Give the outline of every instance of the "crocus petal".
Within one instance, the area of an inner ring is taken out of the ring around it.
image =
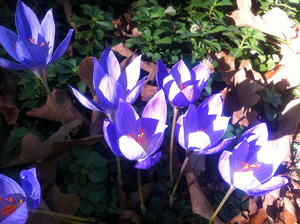
[[[254,171],[250,171],[246,172],[234,172],[233,175],[233,186],[240,189],[244,191],[247,191],[248,189],[252,189],[261,185],[261,182],[254,177],[253,172]]]
[[[41,188],[39,183],[37,179],[36,173],[36,169],[34,168],[27,170],[22,170],[20,174],[21,181],[22,185],[22,187],[27,197],[27,202],[30,209],[32,210],[36,209],[39,205],[41,196]]]
[[[201,91],[199,91],[199,90],[195,85],[191,85],[189,86],[188,86],[182,90],[181,91],[189,102],[190,103],[194,103],[199,99],[201,95]]]
[[[224,180],[226,182],[230,185],[232,185],[231,175],[232,171],[231,170],[230,159],[229,159],[232,154],[233,153],[225,150],[221,155],[219,158],[218,168],[220,173],[220,174]]]
[[[161,152],[159,152],[155,154],[154,155],[149,157],[144,160],[138,161],[138,162],[134,167],[138,169],[148,169],[152,167],[160,160],[161,156]]]
[[[189,145],[185,144],[185,140],[184,129],[182,125],[183,123],[183,117],[185,116],[181,115],[177,120],[175,127],[175,136],[178,142],[181,146],[182,147],[185,149],[189,148],[188,147],[188,146]]]
[[[15,33],[8,29],[2,26],[0,26],[0,42],[3,47],[11,57],[13,57],[15,60],[20,62],[19,56],[18,55],[15,50],[15,45],[18,39],[18,37]]]
[[[176,94],[172,100],[170,100],[171,104],[178,107],[187,107],[190,103],[183,93],[182,92],[178,92],[180,93]]]
[[[118,139],[115,130],[115,126],[109,119],[105,119],[103,125],[103,131],[104,137],[109,147],[116,156],[120,157],[124,157],[124,156],[121,152],[117,143],[118,141]]]
[[[205,150],[201,153],[206,155],[210,154],[214,154],[224,149],[230,145],[231,143],[235,138],[235,137],[231,138],[228,138],[224,140],[219,143],[218,143],[214,146],[208,150]]]
[[[25,224],[28,218],[28,213],[27,202],[25,201],[14,211],[15,212],[7,217],[8,218],[2,219],[5,217],[0,217],[0,223],[3,224],[14,224],[12,223],[19,224]]]
[[[110,48],[107,46],[103,52],[99,61],[99,63],[105,73],[106,74],[111,75],[116,81],[118,80],[121,73],[120,66],[118,61],[116,57]]]
[[[75,96],[80,102],[82,105],[89,109],[98,111],[105,112],[100,106],[99,104],[91,100],[80,92],[74,88],[70,86],[69,86],[72,90],[72,91]]]
[[[40,34],[43,36],[47,43],[49,47],[49,51],[48,53],[49,57],[51,57],[54,50],[55,32],[55,25],[53,17],[52,9],[49,9],[41,23],[40,30]]]
[[[126,102],[131,104],[135,102],[135,101],[139,95],[143,87],[145,81],[147,77],[145,77],[137,83],[129,92],[127,92],[125,96]]]
[[[158,90],[162,89],[163,87],[164,80],[168,75],[168,71],[164,64],[163,63],[159,58],[157,61],[157,74],[156,78]]]
[[[268,138],[268,132],[267,127],[265,123],[261,123],[251,128],[244,133],[240,139],[239,142],[243,141],[246,137],[247,139],[247,141],[250,142],[253,140],[257,140],[255,144],[258,145],[263,145],[267,142]]]
[[[33,11],[26,5],[19,0],[17,5],[16,14],[16,26],[18,33],[21,38],[26,39],[28,40],[29,38],[37,40],[39,29],[40,31],[40,24],[37,17]]]
[[[210,138],[212,145],[214,145],[221,139],[225,132],[228,126],[228,123],[230,119],[230,117],[219,117],[217,118],[211,122],[211,123],[207,128],[206,126],[205,132]],[[209,120],[208,118],[207,120]]]
[[[164,123],[166,122],[167,111],[167,107],[163,90],[160,90],[150,99],[145,107],[143,112],[142,115],[143,118],[151,118],[155,119],[160,120]]]
[[[96,58],[93,57],[93,65],[94,63],[93,70],[93,86],[95,91],[98,88],[101,81],[104,76],[106,75],[104,71],[101,67],[99,63]]]
[[[189,149],[196,152],[197,153],[201,154],[201,152],[211,146],[210,138],[209,137],[206,133],[200,131],[198,132],[189,133],[188,136],[188,149]]]
[[[286,177],[282,177],[278,176],[276,177],[272,177],[270,180],[259,186],[248,190],[245,192],[249,195],[254,196],[261,196],[266,194],[279,188],[288,183],[288,179]]]
[[[125,157],[130,160],[134,160],[143,159],[147,157],[147,155],[143,148],[141,147],[139,143],[136,142],[133,138],[126,135],[124,135],[120,137],[118,143],[120,150]]]
[[[196,132],[201,130],[198,130],[198,122],[197,124],[198,119],[197,115],[197,111],[194,105],[190,104],[188,109],[183,117],[183,121],[182,125],[184,133],[184,138],[185,146],[188,146],[189,144],[189,133],[191,133]]]
[[[115,122],[116,126],[117,129],[120,135],[129,135],[130,133],[136,136],[139,134],[138,129],[141,125],[140,124],[139,116],[138,115],[132,106],[124,101],[125,100],[120,99],[119,106],[116,112]]]
[[[12,179],[4,175],[1,175],[0,173],[0,194],[1,198],[3,197],[7,197],[8,195],[12,196],[13,195],[17,195],[15,196],[20,198],[18,199],[23,199],[23,202],[25,197],[26,199],[26,195],[24,191],[19,184]]]
[[[213,117],[221,116],[223,111],[223,107],[222,103],[223,103],[221,98],[222,94],[220,92],[219,94],[215,94],[209,97],[199,105],[198,109],[197,107],[198,116],[200,119],[201,126],[207,127],[209,125],[205,122],[206,120],[207,119],[202,119],[207,116],[214,115]]]
[[[231,172],[239,172],[241,169],[241,162],[244,162],[249,152],[249,145],[246,139],[245,140],[238,144],[232,151],[232,157],[231,155],[229,159],[230,161]]]
[[[196,77],[196,80],[199,80],[198,85],[200,91],[202,91],[202,90],[206,84],[210,76],[210,71],[206,68],[208,67],[202,64],[199,64],[199,65],[193,68],[191,72],[192,73],[194,73]]]
[[[69,46],[69,44],[73,31],[74,30],[70,29],[66,37],[65,38],[60,44],[55,51],[53,55],[49,61],[48,60],[48,64],[50,64],[54,62],[60,58],[65,52],[66,51],[68,46]]]
[[[180,82],[184,83],[190,80],[191,80],[191,75],[189,70],[185,64],[183,60],[181,60],[176,64],[174,65],[170,72],[170,75],[172,75],[174,79],[178,86],[180,83]]]
[[[28,67],[26,65],[22,64],[20,64],[6,60],[7,59],[0,58],[0,66],[1,66],[8,69],[15,70],[27,69]]]
[[[120,76],[118,80],[118,81],[126,92],[126,90],[130,90],[134,87],[135,87],[140,75],[140,71],[141,55],[137,57],[125,68],[125,69]]]

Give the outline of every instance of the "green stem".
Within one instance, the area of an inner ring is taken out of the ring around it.
[[[141,205],[140,204],[141,208],[141,212],[144,216],[146,212],[146,208],[145,208],[143,196],[141,184],[141,171],[139,168],[137,171],[138,187],[138,191],[140,199]]]
[[[71,140],[71,136],[70,138],[69,132],[64,121],[64,118],[63,120],[62,114],[52,94],[49,88],[46,77],[46,75],[44,79],[41,79],[44,86],[53,104],[57,114],[58,115],[61,122],[65,131],[66,135],[68,140]]]
[[[231,185],[229,189],[221,202],[214,213],[209,221],[209,224],[213,224],[212,223],[214,219],[217,215],[228,198],[235,189],[235,187]]]
[[[69,221],[71,222],[69,223],[74,223],[71,221],[78,221],[82,223],[96,223],[97,221],[96,219],[92,218],[83,218],[70,215],[59,213],[47,211],[39,210],[35,210],[31,212],[34,213],[46,215],[48,215],[53,217],[65,219]]]
[[[173,175],[172,168],[173,152],[174,136],[176,121],[178,114],[178,112],[180,108],[175,106],[173,106],[174,113],[173,116],[172,129],[171,133],[170,150],[170,160],[169,164],[170,174],[170,181],[174,182],[173,181]]]
[[[187,155],[181,168],[175,184],[171,195],[170,198],[169,202],[169,206],[172,207],[174,206],[174,196],[178,186],[179,182],[184,171],[188,164],[190,156],[188,155]]]
[[[118,182],[118,186],[121,187],[122,187],[121,172],[121,168],[120,159],[117,155],[116,157],[117,165],[118,175],[117,176]]]

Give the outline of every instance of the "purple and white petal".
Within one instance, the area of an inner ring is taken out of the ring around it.
[[[100,66],[106,74],[112,76],[116,81],[118,80],[121,73],[120,66],[118,61],[112,50],[107,46],[103,52],[99,61]]]
[[[212,145],[214,145],[221,139],[225,132],[228,126],[228,123],[230,119],[230,117],[217,117],[216,119],[212,120],[209,126],[205,128],[204,126],[203,128],[205,133],[210,137]],[[210,120],[208,117],[207,120]],[[202,128],[200,125],[199,128]]]
[[[106,141],[109,147],[116,156],[120,157],[124,157],[124,156],[121,152],[118,145],[118,139],[115,130],[115,125],[109,119],[105,119],[103,125],[103,130],[104,138]]]
[[[145,81],[147,77],[145,77],[137,83],[132,89],[125,94],[125,98],[126,102],[130,103],[130,104],[134,103],[137,98],[141,92],[142,89]]]
[[[189,149],[197,153],[201,154],[202,151],[205,150],[211,146],[211,142],[209,136],[205,133],[201,131],[197,132],[189,133],[188,136],[188,149]]]
[[[27,66],[23,64],[19,64],[2,58],[0,58],[0,66],[8,69],[15,70],[28,69],[28,67]]]
[[[224,149],[226,149],[226,147],[228,147],[235,138],[234,136],[233,138],[229,138],[225,139],[222,141],[216,144],[216,145],[209,149],[202,152],[202,154],[205,154],[206,155],[218,153],[220,151]]]
[[[138,162],[134,167],[138,169],[148,169],[152,167],[160,160],[161,156],[161,152],[159,152],[155,154],[154,155],[147,158],[143,160],[138,160]]]
[[[21,184],[22,182],[22,187],[27,197],[27,199],[28,207],[29,207],[31,211],[36,209],[39,205],[40,203],[41,193],[41,189],[38,179],[37,181],[36,170],[35,168],[31,168],[33,169],[26,170],[22,170],[20,174]]]
[[[157,61],[157,72],[156,79],[158,90],[162,89],[164,84],[164,80],[168,75],[168,71],[164,64],[163,63],[159,58]]]
[[[74,30],[70,29],[67,35],[64,39],[56,49],[53,55],[49,61],[48,60],[48,64],[50,64],[54,62],[60,58],[65,52],[67,49],[67,48],[69,45],[70,40],[72,36],[73,31]]]
[[[15,210],[13,214],[5,218],[5,216],[1,217],[0,218],[0,223],[3,224],[25,224],[28,218],[28,208],[27,203],[26,201],[22,201],[24,202]]]
[[[230,163],[230,159],[229,159],[232,154],[233,153],[225,150],[221,155],[219,158],[218,167],[218,171],[219,169],[220,174],[225,181],[226,182],[231,185],[233,184],[232,179],[232,175],[231,177],[232,172]]]
[[[191,85],[189,86],[188,86],[182,90],[181,91],[189,102],[191,103],[195,103],[200,97],[201,96],[201,92],[195,85]]]
[[[125,69],[121,74],[118,80],[118,81],[121,85],[125,91],[133,89],[136,85],[136,84],[139,79],[140,73],[141,55],[137,57],[125,68]]]
[[[49,51],[48,53],[49,57],[51,57],[53,53],[54,49],[55,33],[55,25],[53,17],[52,9],[50,9],[46,14],[43,20],[42,20],[39,33],[43,36],[47,43],[49,47]]]
[[[134,160],[143,159],[147,158],[147,154],[138,142],[136,142],[136,140],[129,136],[125,135],[124,135],[120,137],[118,143],[120,150],[125,157],[130,160]]]
[[[171,74],[179,87],[180,83],[184,83],[191,80],[191,75],[189,70],[185,64],[183,60],[181,60],[176,64],[174,65],[170,72],[170,76]]]
[[[262,196],[283,186],[288,183],[288,179],[286,177],[282,177],[278,176],[276,177],[272,177],[270,180],[263,184],[255,188],[249,189],[245,192],[249,195],[254,196]]]
[[[8,29],[2,26],[0,26],[0,42],[3,47],[11,57],[15,59],[15,60],[20,62],[19,56],[18,55],[15,49],[15,45],[18,39],[18,37],[15,33]]]

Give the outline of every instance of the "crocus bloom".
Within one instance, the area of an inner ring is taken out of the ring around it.
[[[123,156],[130,160],[137,160],[138,162],[135,166],[135,168],[142,169],[147,169],[155,165],[160,158],[161,152],[154,154],[161,145],[166,127],[166,120],[167,114],[165,97],[162,90],[157,93],[154,96],[147,104],[144,109],[142,114],[142,118],[140,118],[132,106],[120,98],[120,103],[116,113],[116,118],[114,123],[107,119],[104,122],[104,138],[114,153],[118,156]]]
[[[190,71],[181,59],[171,70],[169,74],[167,69],[161,60],[157,60],[157,83],[158,89],[162,89],[165,93],[167,99],[173,106],[180,107],[185,107],[196,102],[200,97],[201,93],[207,82],[209,78],[212,66],[209,61],[205,60],[205,62],[201,63]]]
[[[224,180],[233,187],[238,188],[244,191],[249,195],[256,196],[262,196],[284,185],[288,182],[287,178],[278,176],[272,177],[280,164],[282,157],[277,153],[277,149],[275,148],[268,147],[268,131],[265,123],[261,123],[253,127],[243,134],[236,147],[231,152],[227,151],[223,152],[219,160],[219,171]]]
[[[30,169],[21,171],[20,176],[22,187],[12,179],[6,176],[0,174],[0,224],[7,224],[16,223],[21,224],[26,223],[28,216],[28,211],[31,211],[35,209],[39,206],[41,193],[40,185],[38,181],[36,176],[36,172],[35,168]]]
[[[221,92],[220,94],[215,94],[206,99],[197,109],[191,103],[185,114],[179,117],[175,129],[175,135],[180,145],[188,152],[192,151],[199,154],[211,154],[216,153],[221,150],[225,148],[232,142],[233,138],[229,138],[222,141],[219,141],[224,134],[227,128],[230,117],[222,116],[223,108],[221,96]]]
[[[81,103],[86,107],[92,110],[100,111],[106,113],[108,117],[113,122],[115,118],[115,114],[119,104],[119,99],[122,99],[131,104],[135,101],[140,93],[144,83],[146,77],[139,81],[138,81],[140,74],[140,65],[141,55],[134,59],[132,63],[128,65],[122,73],[120,67],[119,62],[112,51],[107,46],[98,62],[94,57],[93,87],[98,98],[99,103],[95,102],[91,100],[81,93],[75,89],[71,87],[74,94]]]
[[[14,70],[27,69],[31,69],[36,75],[42,79],[44,79],[47,74],[48,65],[56,61],[63,55],[67,48],[72,34],[73,30],[69,30],[68,34],[58,47],[54,53],[55,25],[51,8],[47,13],[41,23],[39,21],[37,17],[29,7],[20,1],[18,1],[16,12],[16,26],[18,35],[3,26],[0,26],[0,42],[4,48],[10,55],[10,56],[20,63],[17,63],[0,58],[0,66]]]

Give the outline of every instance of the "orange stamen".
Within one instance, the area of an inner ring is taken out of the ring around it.
[[[187,87],[186,82],[183,86],[182,83],[182,82],[181,80],[179,86],[180,90],[182,90]]]
[[[15,206],[13,202],[13,198],[12,197],[8,198],[5,198],[5,201],[9,201],[10,203],[10,204],[6,206],[0,196],[0,202],[2,206],[2,208],[0,210],[0,218],[3,218],[4,216],[8,216],[15,212],[15,211],[23,202],[22,198],[21,200],[20,198],[20,202],[18,206]]]
[[[41,47],[45,45],[44,41],[40,46]]]
[[[138,129],[140,132],[140,134],[138,134],[138,138],[137,138],[131,133],[128,135],[136,140],[135,141],[139,143],[144,142],[148,143],[149,142],[145,140],[146,136],[145,137],[146,133],[145,132],[144,133],[145,129],[142,129],[138,128]]]
[[[240,163],[243,165],[243,169],[242,167],[241,171],[247,171],[254,168],[257,170],[260,168],[260,164],[256,163],[249,165],[248,163],[242,162]]]
[[[33,39],[29,38],[30,42],[33,44],[35,40],[36,39]]]

